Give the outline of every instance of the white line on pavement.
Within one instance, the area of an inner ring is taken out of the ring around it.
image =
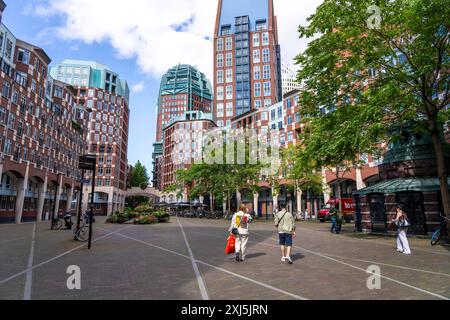
[[[197,263],[205,265],[212,268],[240,278],[248,281],[258,285],[289,296],[299,300],[308,300],[308,299],[291,293],[283,290],[261,282],[252,279],[232,272],[227,270],[207,263],[199,260],[195,260]],[[166,252],[188,259],[190,259],[190,257],[180,253],[158,246],[129,236],[127,236],[118,232],[114,232],[112,233],[127,239],[132,240],[146,245]]]
[[[36,227],[38,226],[34,222],[32,234],[32,238],[30,252],[28,263],[28,266],[26,274],[26,281],[24,289],[24,300],[31,300],[32,278],[32,274],[33,270],[32,268],[34,256],[35,239],[36,235]]]
[[[36,265],[32,267],[33,270],[47,264],[64,256],[79,249],[88,245],[87,243],[84,244],[76,247],[61,254]],[[2,285],[14,279],[27,273],[28,269],[23,271],[22,271],[11,276],[0,281],[0,285]],[[105,238],[114,234],[114,232],[110,232],[110,233],[100,237],[93,240],[92,239],[92,243],[99,241]],[[126,229],[129,227],[125,227],[125,228],[118,230],[121,231]],[[96,229],[104,230],[105,229],[97,228]]]
[[[449,300],[449,298],[443,296],[411,285],[401,281],[382,275],[380,275],[380,277],[398,284],[421,292],[444,300]],[[334,261],[335,262],[349,267],[355,269],[362,271],[367,274],[367,270],[350,264],[331,257],[302,247],[294,246],[293,247],[293,248],[297,248],[328,260]],[[263,235],[254,232],[252,233],[261,236]],[[277,239],[273,238],[271,238],[275,240]]]
[[[201,294],[203,300],[210,300],[207,292],[205,284],[202,278],[192,251],[181,223],[177,216],[177,221],[180,227],[185,243],[189,253],[191,262],[194,270],[199,287]]]

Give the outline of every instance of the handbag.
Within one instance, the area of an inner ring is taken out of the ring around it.
[[[232,235],[230,235],[227,240],[226,248],[225,249],[225,253],[227,254],[231,254],[235,253],[235,244],[236,240],[234,236]]]

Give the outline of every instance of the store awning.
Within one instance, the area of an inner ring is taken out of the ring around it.
[[[436,176],[436,178],[418,178],[400,179],[396,179],[384,181],[369,187],[354,192],[354,195],[361,196],[374,193],[380,193],[385,194],[403,192],[411,191],[416,192],[436,192],[440,191],[440,185],[439,180]],[[450,184],[450,176],[448,179],[449,186]]]

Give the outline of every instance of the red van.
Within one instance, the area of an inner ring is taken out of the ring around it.
[[[344,198],[340,200],[341,204],[341,209],[344,215],[344,220],[348,223],[354,220],[356,209],[356,205],[353,198]],[[338,201],[335,199],[330,199],[327,203],[319,212],[318,217],[319,221],[323,223],[332,219],[329,217],[330,210],[333,205],[337,208],[338,206]]]

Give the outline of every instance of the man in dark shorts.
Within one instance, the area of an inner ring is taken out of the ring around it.
[[[287,262],[290,264],[294,264],[290,256],[293,243],[293,239],[295,238],[296,233],[295,231],[296,229],[294,216],[286,210],[286,205],[281,207],[282,210],[275,215],[275,226],[278,227],[282,258],[281,259],[282,262]]]

